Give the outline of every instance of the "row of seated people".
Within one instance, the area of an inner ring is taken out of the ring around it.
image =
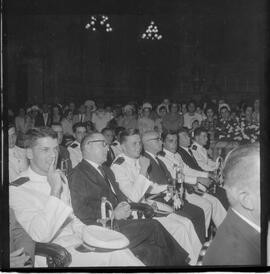
[[[137,130],[131,129],[120,132],[119,137],[121,152],[112,163],[108,163],[109,150],[106,136],[96,132],[81,135],[80,145],[81,159],[70,172],[65,165],[67,158],[63,161],[59,144],[61,140],[61,135],[52,125],[53,130],[44,128],[30,130],[27,135],[27,157],[30,161],[30,167],[19,174],[19,179],[11,183],[10,192],[10,205],[13,209],[20,223],[35,241],[50,242],[57,242],[69,248],[73,258],[73,266],[90,266],[89,259],[85,265],[86,256],[90,254],[80,254],[75,247],[80,244],[82,230],[84,225],[97,224],[97,220],[101,218],[100,205],[102,197],[106,197],[114,209],[112,214],[116,221],[115,229],[126,235],[130,242],[129,247],[132,253],[116,251],[108,254],[111,265],[172,265],[183,266],[187,264],[193,265],[197,262],[201,246],[205,242],[211,218],[217,229],[227,216],[228,202],[223,188],[215,186],[215,191],[207,191],[211,182],[215,177],[213,172],[218,168],[218,164],[207,157],[206,151],[203,147],[207,141],[207,134],[202,128],[195,131],[195,142],[189,150],[190,141],[188,131],[183,129],[177,133],[173,131],[164,132],[161,139],[158,133],[154,131],[147,131],[141,136]],[[155,217],[155,220],[130,220],[131,210],[129,203],[152,201],[149,196],[169,205],[175,209],[172,213]],[[185,182],[185,191],[168,192],[168,186],[173,182]],[[93,266],[109,265],[97,255],[93,255]],[[9,132],[13,131],[13,143],[16,138],[15,129],[11,127]],[[119,261],[119,255],[129,257],[123,264],[123,259]],[[135,261],[130,254],[133,253],[140,260]],[[176,175],[176,167],[181,175],[181,180]],[[256,264],[260,256],[255,256]],[[69,155],[65,149],[65,158]],[[69,226],[65,223],[70,219]],[[57,129],[62,129],[58,124]],[[67,180],[64,173],[68,176]]]
[[[225,148],[225,154],[237,144],[253,143],[259,140],[260,131],[259,110],[259,100],[255,100],[254,105],[250,103],[242,104],[241,108],[235,108],[221,99],[218,103],[206,102],[202,106],[198,106],[195,101],[191,101],[186,104],[182,104],[164,99],[161,104],[154,106],[150,103],[146,101],[141,107],[132,102],[126,105],[106,106],[96,106],[95,102],[91,100],[87,100],[76,109],[75,103],[71,102],[65,106],[58,104],[52,105],[44,104],[41,106],[34,105],[27,109],[26,115],[24,108],[20,108],[19,113],[16,117],[10,118],[12,123],[15,123],[18,134],[23,135],[29,128],[44,126],[50,126],[54,123],[61,123],[63,128],[64,135],[68,138],[72,138],[73,134],[73,125],[79,122],[85,122],[90,129],[94,129],[100,132],[104,127],[117,128],[115,127],[134,128],[138,128],[141,134],[149,130],[155,130],[160,133],[165,130],[178,130],[183,127],[187,127],[192,137],[196,128],[202,126],[207,130],[209,137],[207,147],[211,149],[214,158],[216,157],[220,148]]]

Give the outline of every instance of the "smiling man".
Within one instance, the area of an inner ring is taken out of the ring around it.
[[[99,133],[94,133],[86,135],[81,144],[83,159],[74,169],[70,178],[70,184],[72,203],[76,215],[85,225],[97,224],[97,220],[101,218],[101,203],[102,197],[106,197],[111,204],[113,209],[114,223],[115,227],[129,239],[130,243],[129,247],[134,254],[148,266],[176,266],[187,265],[185,261],[188,255],[177,243],[173,238],[163,227],[160,223],[155,220],[146,219],[136,220],[130,219],[131,213],[130,206],[126,198],[120,190],[111,169],[104,164],[107,159],[108,145],[104,136]]]
[[[21,173],[20,177],[10,186],[10,207],[13,209],[18,221],[34,241],[41,242],[50,242],[57,243],[68,249],[72,256],[72,261],[71,266],[138,266],[144,265],[127,249],[119,250],[114,252],[100,253],[95,252],[83,253],[78,252],[75,248],[82,243],[82,232],[85,225],[74,216],[70,201],[70,194],[67,180],[61,171],[56,168],[59,147],[57,140],[57,134],[52,129],[44,127],[45,128],[33,129],[27,132],[27,156],[30,161],[30,166],[26,171]],[[46,266],[45,258],[38,257],[36,260],[36,266]]]

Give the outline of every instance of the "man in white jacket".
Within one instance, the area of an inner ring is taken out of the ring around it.
[[[20,176],[10,187],[10,206],[14,211],[18,221],[34,241],[41,242],[50,242],[57,243],[68,249],[72,256],[72,261],[71,266],[142,266],[143,264],[133,255],[129,249],[125,249],[106,253],[97,253],[95,252],[81,253],[75,249],[82,243],[82,232],[84,225],[74,216],[70,201],[70,195],[67,180],[60,170],[56,170],[56,166],[58,154],[57,134],[51,129],[47,128],[41,128],[39,129],[33,129],[28,132],[29,140],[27,151],[27,156],[30,160],[30,167],[24,172]],[[45,266],[44,258],[36,258],[36,266]]]

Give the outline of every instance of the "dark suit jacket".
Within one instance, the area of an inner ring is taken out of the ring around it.
[[[96,223],[97,219],[101,218],[101,197],[106,197],[111,203],[114,209],[119,202],[126,200],[125,197],[119,189],[114,176],[113,172],[107,167],[104,164],[103,167],[117,195],[115,196],[106,182],[102,175],[89,163],[85,160],[82,160],[72,171],[70,177],[69,183],[71,195],[72,205],[75,215],[84,223],[88,225]]]
[[[47,120],[46,125],[44,121],[43,114],[41,113],[39,113],[35,119],[35,127],[42,127],[46,126],[50,127],[52,122],[51,117],[51,116],[49,113],[48,116]]]
[[[23,228],[18,222],[15,217],[14,211],[11,208],[9,211],[9,221],[10,241],[10,253],[11,253],[23,247],[25,252],[29,254],[34,266],[34,263],[35,243]]]
[[[143,219],[145,220],[115,220],[118,226],[119,231],[125,235],[130,241],[129,247],[133,253],[147,265],[185,265],[185,261],[188,255],[174,239],[157,220]],[[73,209],[76,216],[85,224],[96,224],[96,220],[101,217],[101,197],[105,197],[112,203],[113,209],[120,202],[126,200],[125,197],[119,189],[114,177],[113,172],[103,164],[103,168],[117,195],[114,194],[102,175],[90,164],[87,161],[83,160],[72,170],[69,182]]]
[[[167,168],[163,162],[159,160],[159,164],[155,161],[151,155],[146,152],[145,151],[143,155],[150,160],[150,165],[148,169],[148,174],[149,178],[151,181],[161,185],[168,184],[168,180],[171,180],[172,178]]]
[[[213,241],[210,245],[203,260],[203,265],[257,265],[261,264],[260,245],[260,234],[252,227],[242,219],[234,212],[230,208],[226,217],[223,222],[218,229],[217,233]]]
[[[195,158],[192,157],[186,150],[179,146],[177,151],[180,155],[184,163],[190,167],[190,168],[200,171],[204,171],[198,164]]]

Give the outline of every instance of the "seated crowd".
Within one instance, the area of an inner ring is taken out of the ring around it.
[[[44,258],[33,255],[35,242],[60,244],[71,253],[72,259],[70,266],[176,266],[180,267],[199,265],[260,265],[260,218],[259,99],[252,104],[245,103],[238,107],[232,107],[223,100],[207,102],[198,107],[193,100],[184,105],[166,99],[155,107],[146,101],[139,107],[134,101],[124,106],[96,106],[94,101],[88,100],[77,108],[73,102],[65,106],[44,104],[40,107],[36,105],[20,110],[15,118],[10,110],[8,136],[9,141],[10,239],[14,243],[20,237],[32,241],[31,253],[23,240],[11,250],[10,267],[45,266]],[[129,241],[128,246],[105,250],[87,246],[84,242],[86,227],[105,226],[107,221],[112,229],[124,235]],[[16,225],[24,232],[20,235],[12,233],[12,228]],[[142,205],[146,206],[151,215],[136,209]],[[201,251],[209,245],[203,257]]]

